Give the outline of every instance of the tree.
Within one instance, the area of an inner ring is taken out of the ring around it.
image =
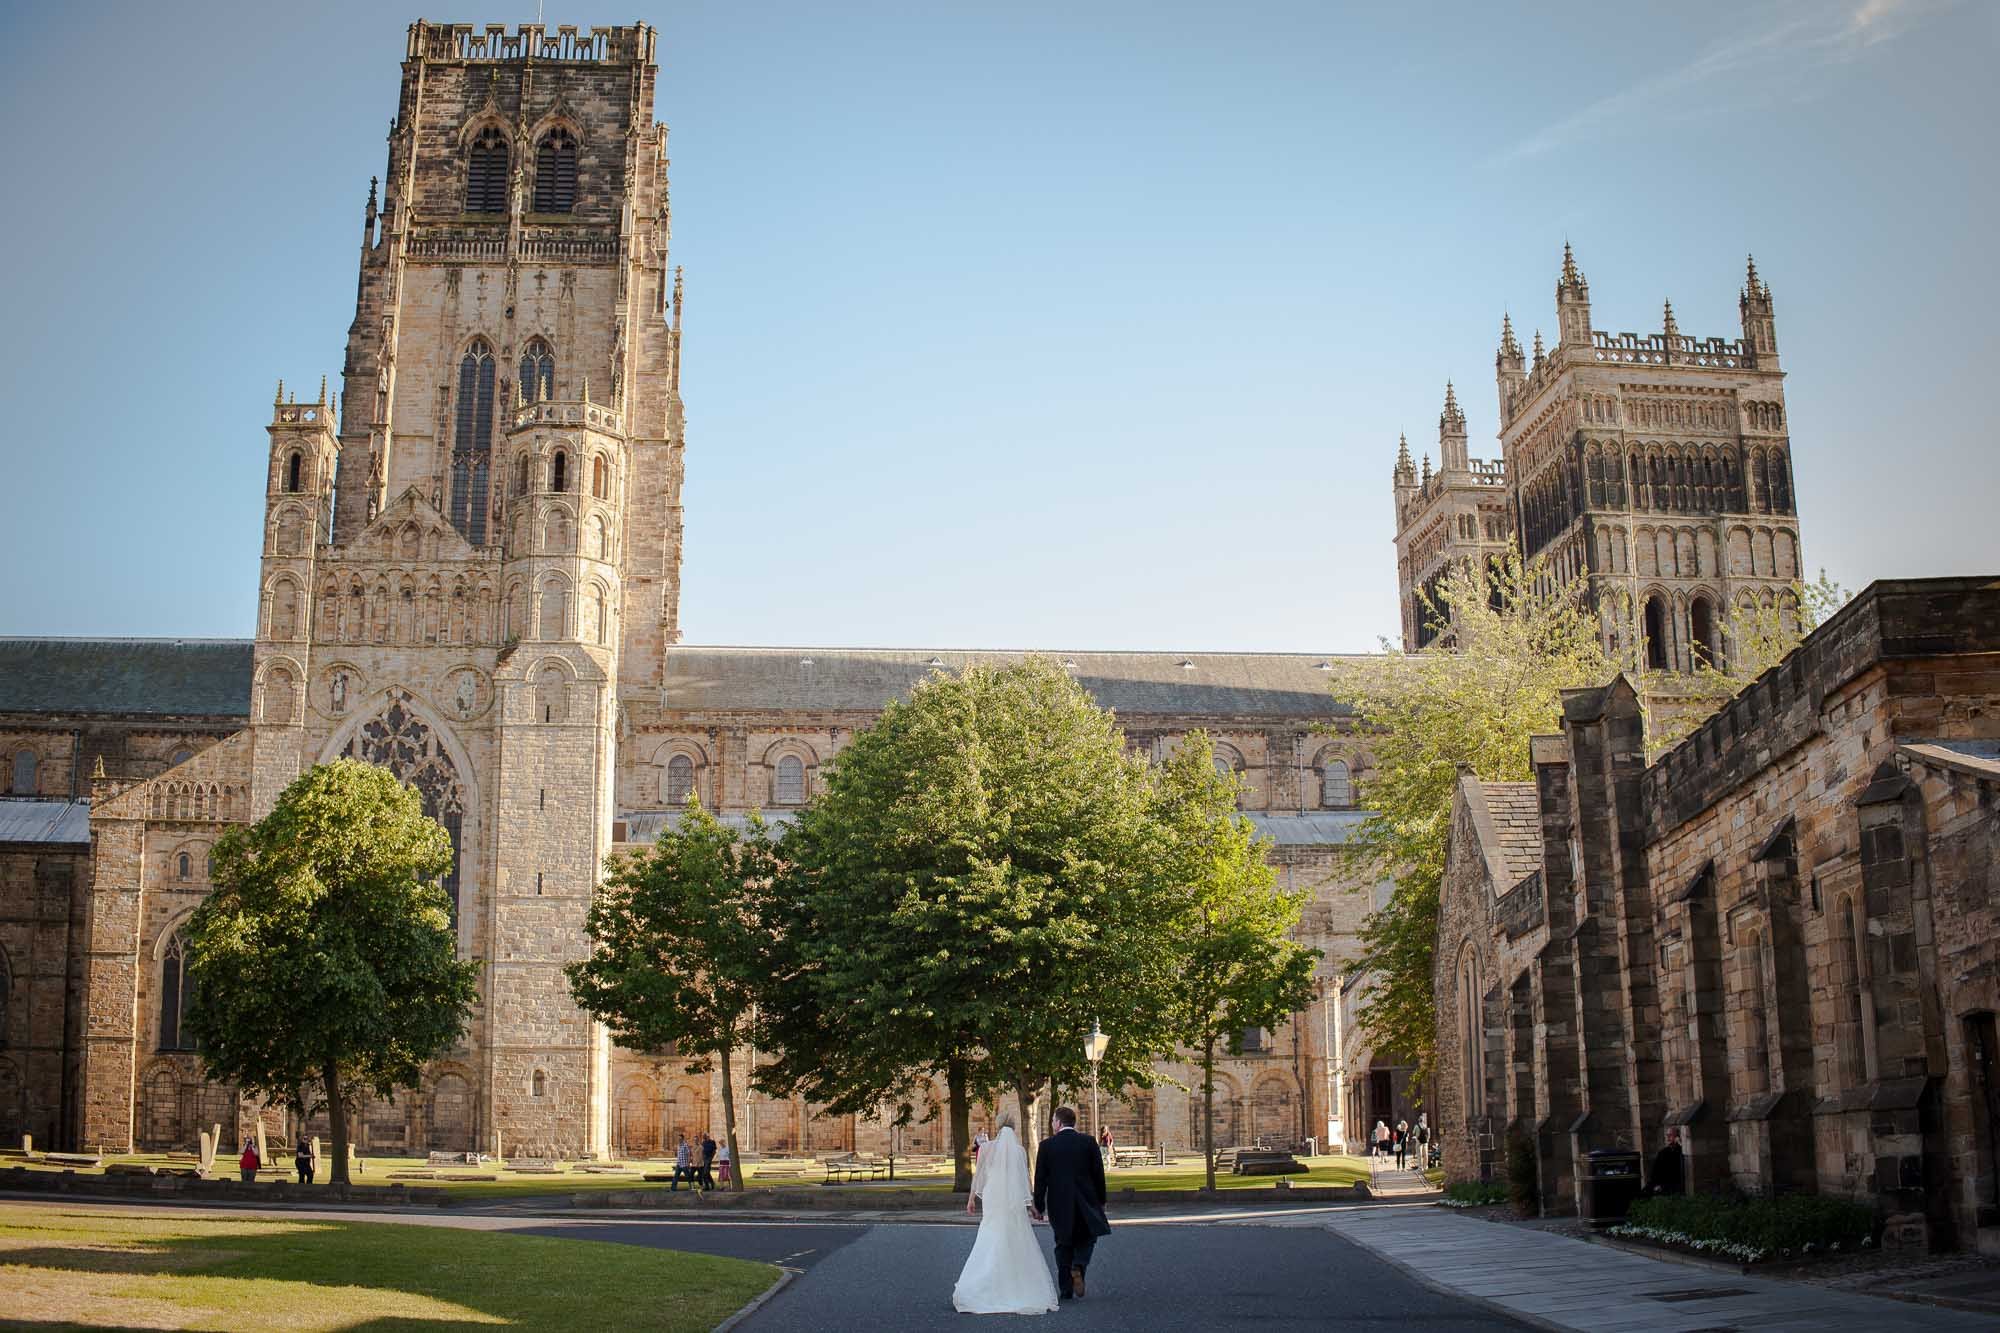
[[[1671,676],[1651,671],[1642,679],[1641,696],[1648,705],[1648,755],[1661,753],[1686,738],[1737,694],[1799,646],[1803,639],[1848,601],[1849,594],[1823,572],[1811,583],[1795,582],[1768,605],[1758,602],[1737,603],[1720,621],[1720,653],[1697,661],[1692,675]]]
[[[458,961],[448,896],[441,884],[454,854],[446,830],[423,814],[419,796],[385,769],[344,758],[309,770],[283,791],[269,816],[220,837],[214,849],[215,892],[196,910],[190,923],[188,965],[192,988],[186,1023],[210,1076],[309,1115],[308,1090],[315,1083],[330,1117],[333,1152],[332,1183],[347,1184],[348,1116],[370,1094],[387,1097],[418,1082],[423,1066],[458,1042],[475,999],[478,963]]]
[[[652,848],[614,857],[585,924],[594,949],[589,957],[566,968],[576,1003],[606,1025],[615,1043],[637,1051],[656,1051],[678,1044],[692,1074],[720,1065],[726,1139],[732,1161],[740,1162],[731,1060],[734,1051],[747,1037],[761,979],[769,974],[771,955],[762,904],[773,870],[772,846],[762,822],[754,816],[743,837],[708,814],[691,794],[679,827],[666,827]],[[731,1189],[743,1189],[743,1172],[731,1173]]]
[[[777,1057],[758,1072],[759,1085],[775,1092],[802,1091],[836,1113],[865,1113],[900,1100],[907,1120],[913,1095],[930,1075],[944,1078],[958,1190],[969,1187],[969,1107],[1007,1088],[1019,1091],[1049,1078],[1076,1083],[1084,1073],[1083,1037],[1096,1018],[1114,1035],[1102,1069],[1115,1084],[1151,1082],[1153,1058],[1174,1046],[1164,982],[1172,966],[1173,904],[1155,891],[1158,856],[1148,844],[1150,789],[1143,761],[1128,755],[1112,718],[1059,666],[1033,659],[1004,669],[974,666],[957,676],[934,675],[856,736],[831,766],[822,789],[780,841],[781,880],[772,896],[781,954],[761,1016],[760,1043]]]
[[[1492,781],[1530,778],[1528,739],[1560,729],[1562,691],[1604,684],[1618,672],[1588,594],[1587,575],[1565,582],[1543,557],[1524,560],[1515,547],[1482,570],[1466,563],[1449,568],[1425,610],[1434,625],[1450,631],[1452,648],[1413,654],[1390,651],[1375,659],[1337,661],[1330,686],[1372,736],[1376,765],[1361,800],[1372,813],[1345,846],[1344,854],[1360,872],[1394,881],[1389,901],[1365,920],[1356,964],[1369,975],[1359,1026],[1378,1048],[1408,1051],[1423,1078],[1436,1052],[1432,969],[1452,798],[1461,772]]]
[[[1266,856],[1269,845],[1237,811],[1237,779],[1217,771],[1209,738],[1199,731],[1190,734],[1158,771],[1156,820],[1169,883],[1177,888],[1184,917],[1174,967],[1174,1004],[1181,1040],[1201,1057],[1206,1188],[1215,1189],[1214,1073],[1218,1047],[1240,1055],[1246,1029],[1276,1026],[1310,1004],[1319,952],[1290,940],[1311,890],[1281,891]]]

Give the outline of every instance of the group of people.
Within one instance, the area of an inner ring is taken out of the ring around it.
[[[1040,1314],[1057,1309],[1059,1301],[1084,1298],[1087,1272],[1097,1239],[1109,1233],[1104,1157],[1110,1146],[1106,1135],[1095,1141],[1077,1130],[1075,1109],[1062,1105],[1053,1111],[1054,1132],[1039,1144],[1031,1186],[1025,1150],[1019,1139],[1015,1114],[1005,1109],[997,1117],[997,1135],[979,1144],[967,1211],[981,1217],[975,1240],[953,1292],[954,1308],[963,1313]],[[1053,1280],[1033,1233],[1033,1223],[1047,1221],[1053,1236],[1056,1274]]]
[[[1406,1119],[1400,1119],[1393,1127],[1378,1118],[1372,1134],[1371,1150],[1374,1154],[1385,1156],[1393,1154],[1398,1168],[1406,1167],[1411,1157],[1415,1158],[1419,1170],[1427,1166],[1432,1134],[1427,1119],[1427,1113],[1421,1113],[1414,1129]]]
[[[732,1161],[728,1145],[719,1145],[712,1135],[703,1130],[695,1143],[684,1133],[680,1135],[675,1154],[675,1166],[670,1191],[677,1191],[683,1178],[690,1182],[691,1188],[705,1192],[717,1188],[718,1182],[725,1187],[731,1183]]]
[[[310,1143],[301,1137],[295,1148],[295,1167],[299,1183],[309,1185],[314,1182],[316,1162]],[[253,1139],[245,1137],[239,1161],[239,1169],[243,1183],[254,1183],[262,1162]]]

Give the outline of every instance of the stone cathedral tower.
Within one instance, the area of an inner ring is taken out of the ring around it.
[[[655,33],[651,28],[483,30],[418,22],[411,30],[383,185],[368,196],[338,428],[325,393],[304,405],[280,395],[271,430],[269,525],[252,710],[252,808],[261,814],[302,768],[346,753],[389,765],[414,785],[457,843],[452,889],[462,953],[484,961],[481,1002],[463,1047],[426,1077],[424,1113],[455,1123],[417,1127],[432,1139],[576,1155],[606,1148],[609,1058],[605,1036],[569,1003],[561,967],[584,951],[583,918],[613,831],[613,783],[621,697],[659,687],[665,648],[678,639],[682,458],[677,278],[669,271],[666,130],[653,122]]]

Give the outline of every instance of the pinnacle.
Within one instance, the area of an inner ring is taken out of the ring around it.
[[[1465,419],[1464,414],[1457,401],[1453,383],[1448,379],[1443,410],[1440,419],[1441,428],[1463,427]]]
[[[1544,358],[1544,345],[1541,331],[1536,329],[1533,339],[1533,359],[1535,363],[1540,363]]]
[[[1679,333],[1670,298],[1666,299],[1664,305],[1664,315],[1663,322],[1665,331],[1670,337]]]
[[[1560,286],[1565,287],[1582,286],[1585,281],[1575,261],[1572,248],[1567,238],[1564,244],[1564,252]]]

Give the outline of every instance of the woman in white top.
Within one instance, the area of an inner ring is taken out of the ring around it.
[[[953,1306],[962,1313],[1039,1314],[1057,1310],[1057,1295],[1053,1276],[1037,1241],[1029,1216],[1032,1199],[1025,1151],[1017,1136],[1015,1114],[1003,1110],[997,1118],[999,1132],[980,1151],[967,1208],[968,1214],[978,1209],[981,1219],[976,1238],[953,1292]]]

